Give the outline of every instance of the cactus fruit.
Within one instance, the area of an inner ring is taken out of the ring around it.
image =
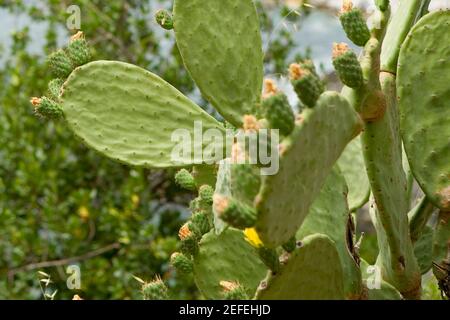
[[[173,28],[173,19],[171,15],[167,10],[161,10],[163,9],[159,10],[155,13],[155,19],[158,24],[163,28],[167,30],[172,30]]]
[[[293,112],[289,104],[287,97],[284,93],[280,92],[275,89],[273,84],[270,84],[272,80],[266,79],[266,90],[264,98],[263,96],[262,106],[264,113],[265,118],[268,120],[271,128],[278,129],[280,130],[281,135],[286,136],[290,134],[293,131],[295,123],[295,117]]]
[[[157,276],[155,280],[148,283],[143,284],[142,288],[142,292],[144,300],[166,300],[169,298],[168,294],[168,290],[166,286],[162,280],[158,277]]]
[[[299,64],[294,63],[290,65],[289,69],[290,79],[295,91],[300,99],[307,107],[312,108],[314,107],[319,97],[324,91],[324,85],[316,74],[312,72],[308,69],[303,67]]]
[[[35,113],[43,117],[50,118],[57,118],[61,117],[63,113],[60,105],[48,98],[46,97],[39,98],[35,97],[31,99],[31,103],[35,108]]]
[[[248,296],[245,290],[239,283],[235,282],[226,281],[222,281],[221,280],[220,285],[223,289],[224,293],[224,299],[227,300],[248,300]]]
[[[340,20],[344,30],[348,37],[354,44],[362,47],[366,44],[370,37],[370,32],[368,27],[364,19],[361,11],[357,8],[353,8],[353,4],[351,0],[344,0],[340,16]]]
[[[182,169],[176,173],[175,178],[176,183],[181,187],[187,190],[192,190],[190,191],[196,190],[197,187],[193,176],[185,169]]]
[[[113,159],[131,165],[152,168],[182,168],[175,177],[177,184],[198,195],[190,204],[192,215],[179,231],[180,251],[171,255],[171,263],[181,273],[192,273],[198,288],[206,299],[420,299],[422,274],[432,267],[443,294],[449,297],[450,270],[449,241],[450,170],[448,100],[449,48],[446,41],[450,17],[450,11],[435,12],[425,15],[429,0],[401,0],[399,11],[390,19],[389,0],[377,0],[371,31],[367,26],[361,11],[345,0],[340,20],[351,41],[364,47],[360,59],[345,45],[335,45],[333,65],[345,86],[341,93],[327,92],[311,60],[301,61],[290,66],[289,74],[294,90],[306,108],[294,114],[284,93],[277,89],[273,81],[266,81],[263,93],[263,55],[257,11],[253,0],[174,0],[173,24],[169,13],[160,11],[156,20],[167,29],[174,28],[176,41],[184,64],[203,95],[225,120],[219,122],[161,78],[137,66],[117,61],[90,61],[87,41],[78,33],[67,48],[50,55],[49,62],[56,79],[49,83],[49,97],[31,99],[37,113],[49,117],[63,117],[72,131],[90,147]],[[366,202],[372,193],[370,214],[376,232],[379,249],[376,265],[371,268],[359,256],[359,244],[355,238],[355,221],[359,210]],[[275,153],[278,166],[276,172],[264,176],[264,163],[253,158],[249,149],[239,139],[242,132],[246,142],[262,142]],[[403,145],[413,174],[426,197],[410,211],[412,178],[407,179],[404,170]],[[158,278],[143,287],[145,299],[166,299],[168,295],[164,283]],[[215,131],[225,139],[209,143],[195,139],[198,129]],[[280,143],[273,134],[264,143],[263,132],[267,129],[280,129]],[[431,230],[430,217],[436,207],[440,209],[438,224]],[[372,283],[371,269],[377,269],[380,279]],[[203,153],[213,146],[215,153]]]
[[[80,31],[70,38],[70,42],[66,50],[68,56],[71,61],[73,66],[76,67],[83,65],[89,62],[91,58],[90,50],[86,40],[85,39],[83,33]]]
[[[177,271],[181,272],[183,274],[188,274],[192,272],[193,268],[193,264],[191,260],[182,253],[176,252],[171,255],[170,261],[171,265],[175,267]]]
[[[333,64],[339,77],[344,84],[351,88],[357,89],[363,85],[363,75],[361,66],[355,53],[349,48],[347,44],[343,43],[335,43],[333,49]]]
[[[61,78],[65,78],[71,73],[74,68],[71,61],[68,56],[64,50],[58,50],[49,56],[48,61],[52,74],[56,77]]]

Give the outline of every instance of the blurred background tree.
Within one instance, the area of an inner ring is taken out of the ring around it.
[[[7,34],[0,34],[0,59],[0,299],[43,299],[45,289],[57,299],[71,299],[75,293],[86,299],[141,299],[139,282],[132,275],[148,280],[159,273],[167,282],[177,299],[200,297],[191,279],[179,277],[168,265],[169,255],[177,249],[176,234],[188,214],[187,207],[192,195],[185,193],[175,185],[172,178],[174,172],[129,168],[107,159],[84,147],[61,121],[47,121],[36,117],[28,99],[45,91],[47,82],[51,79],[45,60],[46,55],[66,42],[71,33],[66,27],[67,8],[74,3],[81,8],[81,28],[92,46],[94,59],[120,60],[130,62],[157,73],[177,88],[195,100],[207,110],[211,110],[184,69],[172,33],[163,31],[153,20],[153,13],[160,8],[170,9],[172,1],[152,0],[118,0],[40,1],[0,0],[0,18],[5,20]],[[264,6],[258,1],[264,39],[267,44],[266,61],[266,73],[274,75],[282,73],[294,55],[306,55],[307,51],[296,46],[288,27],[280,27],[282,16],[289,14],[290,23],[299,23],[300,11],[291,12],[280,0]],[[81,268],[81,289],[73,291],[66,287],[66,267],[73,263]],[[47,273],[53,283],[39,283],[42,276],[39,271]],[[16,25],[7,25],[7,18],[23,22]],[[45,30],[40,35],[37,30]]]

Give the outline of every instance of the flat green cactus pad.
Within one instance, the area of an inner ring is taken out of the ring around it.
[[[436,263],[440,263],[446,259],[450,257],[449,247],[450,245],[450,212],[445,212],[441,211],[439,214],[437,223],[433,238],[433,261]]]
[[[348,186],[348,203],[349,207],[352,212],[360,208],[368,202],[370,193],[370,185],[365,166],[361,146],[361,140],[359,136],[350,143],[348,145],[341,156],[338,161],[338,165],[341,171],[344,176]]]
[[[361,268],[362,276],[366,284],[368,292],[368,300],[403,300],[402,296],[393,286],[386,282],[381,279],[381,272],[377,272],[376,266],[371,266],[372,268],[368,273],[369,264],[365,261],[361,259]]]
[[[259,258],[257,250],[246,241],[243,232],[230,227],[218,236],[212,231],[204,236],[200,242],[198,254],[194,258],[194,275],[196,284],[206,299],[223,299],[223,289],[220,285],[220,281],[224,281],[237,282],[245,288],[249,297],[253,296],[260,282],[266,274],[267,270]]]
[[[344,98],[337,93],[331,92],[325,92],[319,99],[315,108],[305,110],[302,114],[303,119],[290,136],[283,141],[281,147],[281,156],[278,174],[271,176],[267,176],[263,182],[262,188],[255,201],[258,212],[257,231],[266,246],[275,247],[287,242],[295,234],[305,218],[311,205],[319,193],[334,164],[341,154],[345,147],[355,136],[361,128],[360,118]]]
[[[132,165],[156,168],[175,167],[192,164],[194,160],[194,149],[201,155],[202,145],[194,146],[194,121],[201,121],[204,130],[216,129],[223,134],[223,128],[219,123],[169,84],[157,76],[139,67],[126,63],[111,61],[97,61],[85,65],[74,70],[64,85],[61,98],[64,115],[71,128],[86,144],[110,158]],[[179,160],[171,156],[176,145],[182,145],[182,141],[189,151],[184,154],[175,152],[180,155]],[[178,129],[183,131],[189,140],[172,140],[172,134]]]
[[[301,240],[302,238],[315,233],[325,234],[335,243],[343,269],[345,293],[347,298],[356,298],[361,296],[362,292],[362,283],[361,274],[357,263],[352,254],[355,253],[353,242],[349,243],[349,224],[350,215],[346,200],[347,188],[344,178],[340,173],[338,169],[334,168],[325,183],[319,195],[311,207],[308,215],[297,233],[296,238]]]
[[[411,31],[400,52],[397,83],[400,100],[401,128],[404,143],[413,174],[429,199],[438,207],[445,210],[450,210],[450,110],[449,106],[450,96],[450,50],[449,41],[450,11],[437,11],[429,14],[422,18]]]
[[[343,274],[339,259],[338,253],[332,240],[325,235],[317,234],[313,234],[303,239],[301,247],[296,249],[281,268],[279,273],[275,275],[270,275],[260,287],[256,295],[257,300],[319,300],[344,299]]]
[[[176,0],[174,7],[174,26],[177,43],[185,65],[206,99],[211,102],[224,118],[236,126],[241,127],[243,114],[254,114],[254,107],[261,94],[263,77],[263,61],[262,44],[257,13],[252,0]]]
[[[421,236],[418,240],[414,245],[414,253],[416,257],[422,274],[426,273],[431,269],[432,265],[432,258],[433,236],[433,229],[427,226],[426,226],[423,231]]]

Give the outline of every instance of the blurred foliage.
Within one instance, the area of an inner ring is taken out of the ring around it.
[[[42,95],[50,78],[44,57],[59,46],[58,39],[66,38],[70,35],[65,26],[67,17],[66,8],[75,3],[81,8],[81,27],[94,49],[94,59],[112,59],[130,62],[155,72],[183,92],[196,99],[199,104],[210,110],[184,69],[172,33],[161,30],[153,21],[153,11],[162,7],[170,9],[171,1],[150,0],[146,1],[94,0],[62,1],[57,0],[38,1],[0,0],[0,10],[11,15],[27,15],[30,19],[29,27],[11,31],[12,42],[9,49],[2,43],[0,53],[4,62],[0,67],[0,299],[43,299],[38,271],[45,271],[53,281],[47,286],[57,292],[54,299],[71,299],[75,293],[86,299],[140,299],[140,284],[134,279],[133,274],[148,281],[156,274],[163,275],[176,299],[195,298],[199,296],[191,278],[180,278],[167,264],[170,254],[177,249],[176,237],[178,229],[187,217],[187,205],[192,196],[183,192],[173,184],[172,172],[153,171],[126,167],[104,158],[83,146],[71,133],[62,121],[50,122],[36,117],[29,102],[30,97]],[[266,55],[266,72],[271,73],[283,72],[294,49],[291,33],[276,27],[276,21],[280,19],[280,8],[272,8],[268,13],[258,4],[264,35],[272,40]],[[71,291],[66,287],[66,261],[81,267],[81,290]],[[37,39],[32,27],[34,23],[46,23],[47,29],[45,37]],[[30,41],[38,41],[43,47],[43,54],[30,54]],[[43,262],[50,267],[40,267],[39,262]]]

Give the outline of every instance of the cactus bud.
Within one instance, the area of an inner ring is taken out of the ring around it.
[[[159,276],[154,281],[147,283],[145,283],[142,287],[143,300],[167,300],[168,298],[168,290],[166,286]]]
[[[294,236],[285,243],[282,246],[282,247],[286,252],[290,253],[294,251],[296,249],[297,243],[295,236]]]
[[[261,182],[260,169],[256,165],[248,164],[233,164],[231,167],[231,174],[230,174],[232,193],[234,195],[240,199],[246,200],[250,203],[253,203],[254,199],[260,190]]]
[[[270,97],[274,95],[279,91],[274,80],[270,79],[265,79],[264,82],[264,90],[262,98],[265,99]]]
[[[264,247],[260,247],[259,249],[258,247],[258,252],[259,256],[262,261],[273,273],[277,273],[278,272],[280,268],[280,264],[279,260],[278,255],[275,249],[271,249]]]
[[[349,48],[347,44],[343,43],[335,43],[333,47],[333,64],[338,75],[342,82],[346,85],[351,88],[357,89],[363,85],[363,75],[361,66],[355,53]]]
[[[53,119],[61,117],[63,114],[61,106],[52,100],[46,97],[39,98],[35,97],[34,97],[30,100],[31,104],[35,107],[35,113],[43,117]]]
[[[256,214],[256,210],[252,207],[240,202],[240,201],[221,196],[216,194],[214,197],[214,205],[217,213],[219,214],[220,218],[232,226],[238,228],[242,229],[252,227],[256,222],[257,215]]]
[[[197,235],[192,228],[192,224],[188,222],[183,225],[180,229],[178,234],[181,241],[181,250],[184,254],[188,256],[192,256],[196,254],[198,251],[198,239]]]
[[[194,214],[191,219],[191,223],[201,236],[202,236],[207,233],[211,230],[212,226],[210,222],[209,217],[207,213],[203,211],[201,211]]]
[[[58,50],[50,55],[48,58],[48,63],[50,67],[51,71],[53,75],[59,78],[67,78],[74,68],[71,61],[66,53],[62,50]]]
[[[51,80],[48,85],[48,89],[50,97],[55,101],[58,101],[61,93],[61,89],[63,84],[63,80],[58,78]]]
[[[306,106],[311,108],[315,106],[317,100],[324,90],[324,86],[322,82],[319,77],[307,69],[301,67],[301,65],[295,63],[290,65],[289,70],[291,82],[299,98]]]
[[[224,294],[224,299],[227,300],[247,300],[248,296],[243,286],[238,283],[239,282],[225,281],[220,281],[219,285],[223,288]]]
[[[207,185],[202,185],[199,189],[199,197],[202,202],[206,204],[211,205],[213,202],[213,198],[214,190],[211,186]]]
[[[156,12],[155,17],[156,22],[163,28],[167,30],[172,30],[173,28],[173,19],[171,15],[168,11],[161,9]]]
[[[352,1],[348,0],[344,0],[341,12],[340,19],[342,25],[345,32],[350,40],[356,45],[360,46],[364,46],[370,38],[370,32],[368,27],[363,17],[362,12],[358,9],[353,7]]]
[[[90,50],[87,42],[84,37],[83,32],[79,31],[78,33],[72,36],[68,47],[67,48],[67,54],[73,65],[73,66],[77,67],[85,64],[89,62],[91,58]]]
[[[280,92],[266,98],[262,102],[262,106],[265,112],[264,116],[269,122],[271,128],[280,130],[281,135],[287,136],[293,131],[295,124],[295,116],[290,105],[288,100],[285,94]]]
[[[183,274],[188,274],[192,272],[193,268],[193,264],[191,260],[183,254],[178,252],[176,252],[171,255],[170,262],[173,267],[179,272]]]
[[[196,189],[197,188],[194,177],[185,169],[180,169],[175,176],[175,180],[178,185],[183,188],[192,191]]]

